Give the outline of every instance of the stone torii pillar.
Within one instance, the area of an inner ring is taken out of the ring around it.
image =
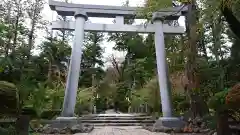
[[[157,66],[158,80],[160,87],[160,94],[162,109],[163,117],[159,118],[154,125],[155,129],[162,128],[162,127],[177,128],[182,127],[184,126],[184,122],[179,119],[180,118],[173,117],[172,112],[171,90],[170,90],[168,74],[168,69],[166,58],[165,44],[164,39],[163,26],[163,22],[164,20],[167,16],[158,12],[154,13],[153,12],[153,17],[152,19],[154,23],[156,28],[155,31],[155,46],[156,56]]]
[[[172,108],[170,96],[170,90],[168,84],[168,79],[167,74],[168,74],[166,58],[165,44],[164,40],[163,25],[164,16],[158,16],[155,14],[154,13],[153,20],[154,24],[156,25],[155,38],[155,46],[156,56],[157,66],[158,80],[160,87],[160,93],[162,108],[163,117],[172,117]]]
[[[74,115],[74,110],[76,103],[76,97],[77,93],[78,85],[80,70],[81,60],[82,54],[82,50],[84,38],[84,26],[87,19],[88,18],[86,12],[79,10],[80,11],[76,11],[74,16],[75,18],[75,34],[74,41],[72,49],[70,64],[68,72],[67,82],[66,87],[64,101],[62,115],[62,117],[73,117]]]

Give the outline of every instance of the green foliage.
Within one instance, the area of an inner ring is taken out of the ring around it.
[[[23,106],[28,99],[28,96],[32,93],[34,88],[36,88],[36,81],[26,77],[27,76],[23,76],[16,85],[17,88],[19,92],[19,98],[20,106]]]
[[[79,89],[77,94],[76,111],[77,114],[80,115],[85,111],[85,112],[89,112],[93,111],[89,109],[94,105],[94,96],[95,88],[91,87],[89,88]]]
[[[58,40],[55,37],[54,39],[50,39],[50,41],[47,41],[43,42],[41,46],[38,47],[43,51],[41,51],[40,56],[41,58],[46,60],[52,64],[52,65],[56,65],[60,67],[58,68],[64,67],[64,64],[61,63],[66,62],[68,62],[68,57],[70,57],[71,50],[70,46],[66,43]]]
[[[101,113],[107,109],[107,99],[102,97],[98,98],[95,98],[94,102],[95,101],[94,103],[96,107],[96,111],[97,113]]]
[[[3,135],[17,135],[16,132],[15,127],[11,126],[7,128],[4,128],[0,127],[0,134]]]
[[[152,78],[154,79],[149,80],[147,84],[141,89],[133,91],[131,98],[131,106],[134,107],[139,107],[141,105],[146,104],[154,111],[152,112],[157,112],[159,111],[160,101],[160,96],[158,82],[156,78]]]
[[[57,114],[59,114],[60,109],[62,106],[64,94],[64,88],[61,84],[57,83],[54,83],[54,87],[51,88],[46,85],[46,83],[39,83],[35,86],[32,86],[30,91],[27,92],[22,94],[26,94],[26,99],[21,99],[25,102],[22,103],[23,112],[27,109],[37,113],[36,115],[31,113],[34,116],[32,117],[43,118],[51,118],[55,116]],[[52,115],[46,116],[46,113]],[[27,90],[22,88],[22,91]]]
[[[148,19],[150,19],[152,15],[152,13],[157,11],[163,8],[171,7],[172,5],[172,1],[170,0],[146,0],[145,3],[144,7],[146,8],[138,14],[143,15]]]
[[[93,99],[95,88],[91,87],[89,88],[81,89],[79,90],[77,96],[78,94],[77,99],[77,101],[80,103],[84,103],[82,104],[86,103],[90,103]]]
[[[1,105],[0,105],[2,108],[0,112],[0,114],[10,114],[12,115],[16,114],[18,108],[19,100],[18,96],[18,92],[15,85],[11,83],[3,81],[0,81],[0,93]]]
[[[97,110],[101,110],[102,111],[107,109],[107,107],[112,106],[116,98],[118,98],[117,95],[117,88],[116,84],[112,84],[110,83],[106,80],[102,80],[98,85],[95,90],[96,90],[95,93],[95,99],[94,99],[96,104]]]
[[[82,71],[81,69],[80,86],[83,87],[90,87],[94,84],[91,83],[94,81],[98,81],[102,79],[103,79],[104,72],[102,68],[102,67],[104,64],[103,59],[102,61],[104,51],[100,45],[101,42],[103,41],[104,37],[103,33],[97,32],[87,32],[85,36],[84,47],[81,64]],[[96,78],[93,78],[93,74],[94,76]]]
[[[47,109],[52,110],[50,109],[56,110],[60,110],[62,106],[64,100],[65,88],[64,84],[60,82],[52,82],[53,85],[50,89],[48,86],[47,90],[49,100],[50,98],[49,106],[47,106]]]
[[[147,100],[148,99],[148,95],[149,95],[145,89],[143,89],[139,90],[133,91],[131,99],[131,106],[134,107],[138,107],[143,104],[147,103],[146,99]]]
[[[7,36],[8,27],[7,24],[6,24],[2,22],[0,22],[0,52],[3,53],[4,53],[4,43],[5,39]]]
[[[215,110],[216,111],[220,112],[225,110],[227,109],[226,102],[225,100],[228,92],[229,91],[225,90],[220,92],[219,92],[215,94],[212,98],[210,98],[209,102],[209,106],[210,108]]]
[[[159,90],[158,81],[156,78],[152,78],[154,79],[149,80],[147,84],[141,89],[134,90],[132,93],[131,100],[131,107],[138,107],[142,105],[146,104],[151,108],[153,112],[159,112],[159,106],[161,106],[160,99],[160,95]],[[174,113],[177,115],[179,115],[183,113],[188,110],[189,106],[189,102],[187,100],[186,96],[182,94],[173,93],[172,95],[172,99],[173,103]]]
[[[172,95],[173,107],[175,115],[181,115],[187,111],[189,107],[189,103],[185,95],[181,94],[177,94],[173,93]]]
[[[128,111],[129,103],[127,100],[127,97],[129,97],[130,91],[129,87],[128,87],[126,82],[122,82],[117,84],[116,98],[114,100],[115,106],[117,106],[118,107],[120,111],[125,112],[127,112]]]
[[[33,89],[33,93],[32,91],[28,97],[28,101],[27,99],[25,106],[23,107],[32,108],[36,111],[38,116],[40,116],[49,101],[50,100],[48,96],[48,91],[46,90],[48,90],[45,85],[46,84],[40,83],[39,83],[36,88]]]
[[[214,115],[208,115],[204,117],[203,116],[203,120],[206,122],[206,126],[211,129],[214,130],[216,129],[217,121],[217,117]]]
[[[46,110],[48,111],[43,111],[40,116],[41,119],[52,119],[56,116],[59,116],[61,114],[61,110]]]

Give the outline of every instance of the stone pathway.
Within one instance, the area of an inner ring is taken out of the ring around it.
[[[114,126],[116,127],[97,127],[90,133],[79,133],[74,135],[169,135],[171,134],[161,133],[155,133],[148,131],[144,129],[141,128],[143,127],[135,127],[137,126],[132,127],[126,126],[128,127],[120,127]]]

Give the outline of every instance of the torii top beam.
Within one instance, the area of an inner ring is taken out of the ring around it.
[[[117,16],[132,17],[136,16],[136,14],[139,9],[138,7],[131,7],[115,6],[97,5],[78,4],[62,2],[51,0],[49,0],[49,4],[51,9],[56,11],[59,15],[66,16],[74,16],[75,12],[78,10],[83,10],[87,13],[88,17],[99,17],[110,18],[114,18]],[[170,8],[162,9],[157,12],[160,12],[167,15],[167,14],[172,15],[174,14],[175,17],[178,17],[182,15],[182,11],[183,12],[187,11],[187,7],[172,7]],[[144,18],[140,18],[138,19],[142,19]]]

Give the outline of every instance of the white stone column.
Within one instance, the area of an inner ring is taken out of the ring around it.
[[[167,68],[166,55],[164,39],[163,27],[162,18],[157,16],[153,16],[156,18],[153,18],[154,24],[156,25],[155,38],[155,47],[157,64],[158,80],[160,87],[160,92],[162,109],[163,117],[172,117],[172,111],[171,98],[168,79],[168,72]]]
[[[74,42],[72,48],[72,52],[71,57],[68,74],[66,86],[64,101],[62,115],[62,117],[73,117],[75,108],[77,91],[78,87],[79,76],[80,72],[80,68],[82,53],[82,49],[84,38],[84,26],[87,19],[87,17],[86,13],[81,11],[77,11],[76,13],[75,11],[75,33]]]
[[[160,12],[157,12],[153,14],[153,21],[155,25],[155,43],[156,55],[157,65],[158,79],[160,87],[160,92],[162,109],[163,117],[161,117],[157,120],[156,121],[154,125],[153,125],[155,129],[162,129],[163,127],[174,128],[178,128],[180,129],[184,127],[185,123],[179,118],[173,116],[172,113],[172,108],[171,93],[169,85],[168,68],[166,59],[166,55],[164,39],[163,26],[163,20],[165,16],[167,15]]]

